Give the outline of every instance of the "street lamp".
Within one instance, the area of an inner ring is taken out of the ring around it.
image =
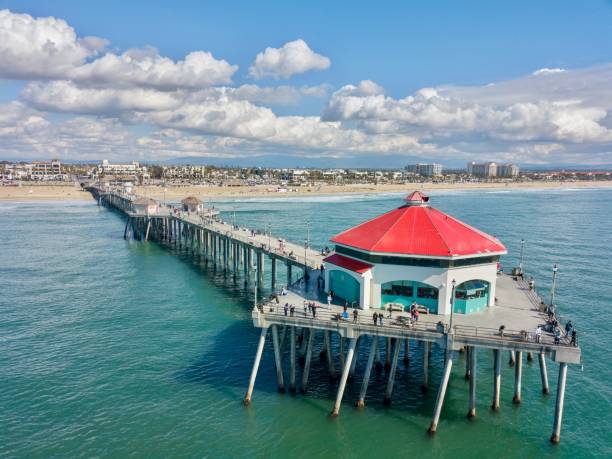
[[[552,308],[554,305],[554,301],[556,285],[556,277],[558,269],[556,264],[553,265],[553,269],[552,284],[551,289],[550,304]]]
[[[521,276],[523,273],[523,264],[524,250],[525,240],[523,239],[521,239],[520,259],[519,264],[519,269]]]
[[[451,307],[451,311],[449,327],[449,333],[451,334],[455,333],[453,331],[453,325],[454,305],[455,293],[456,281],[454,278],[451,283],[452,287],[451,294],[451,303],[450,301]]]
[[[268,242],[269,242],[268,246],[268,250],[271,251],[271,223],[268,222],[267,226],[268,228]]]

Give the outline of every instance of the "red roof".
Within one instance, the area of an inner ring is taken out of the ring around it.
[[[429,197],[427,196],[423,193],[419,191],[414,191],[405,198],[404,201],[409,203],[414,202],[420,202],[425,203],[429,201]]]
[[[498,239],[474,228],[432,207],[421,205],[405,205],[343,232],[332,238],[332,242],[370,252],[428,256],[435,257],[445,257],[477,255],[484,255],[488,253],[506,253],[506,248]]]
[[[330,263],[348,270],[356,272],[361,274],[367,271],[373,267],[373,265],[338,254],[333,254],[322,260],[325,262]]]

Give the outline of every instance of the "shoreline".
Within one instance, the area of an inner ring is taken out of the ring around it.
[[[243,198],[247,197],[260,198],[264,197],[284,198],[314,196],[393,193],[408,193],[416,189],[426,192],[438,190],[459,190],[463,191],[494,190],[504,190],[513,191],[522,190],[583,189],[612,188],[612,181],[585,181],[567,182],[527,182],[505,183],[442,183],[438,184],[430,183],[425,184],[417,183],[386,185],[325,185],[314,187],[298,187],[293,189],[298,190],[285,192],[269,191],[270,186],[263,185],[238,187],[227,187],[196,185],[166,187],[166,191],[160,186],[135,186],[135,193],[162,200],[179,200],[190,195],[203,199]],[[92,199],[90,194],[75,186],[63,185],[27,185],[18,187],[0,187],[0,201],[75,201]]]

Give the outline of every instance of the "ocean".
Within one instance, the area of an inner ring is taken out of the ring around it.
[[[523,405],[512,405],[513,369],[504,364],[502,376],[502,401],[500,413],[490,412],[492,392],[492,354],[479,352],[477,378],[477,419],[467,420],[468,382],[463,378],[465,355],[457,354],[437,434],[432,438],[427,435],[441,373],[442,353],[434,347],[430,372],[431,391],[420,394],[420,349],[414,345],[409,366],[400,363],[391,407],[383,406],[384,374],[373,374],[364,411],[354,409],[365,361],[363,349],[355,380],[348,385],[339,419],[329,419],[337,385],[329,382],[324,362],[314,359],[308,395],[278,394],[271,346],[268,339],[250,407],[242,406],[259,334],[249,319],[253,302],[252,287],[228,277],[202,260],[175,249],[123,239],[124,220],[119,214],[92,201],[0,203],[0,458],[131,457],[163,458],[172,457],[256,458],[281,457],[503,457],[612,457],[612,359],[608,356],[612,343],[612,290],[609,263],[612,258],[612,189],[568,189],[560,190],[446,191],[432,192],[432,205],[503,240],[510,253],[501,260],[505,268],[517,265],[521,238],[525,239],[525,268],[544,298],[548,298],[553,263],[559,266],[556,300],[561,315],[573,319],[582,349],[583,365],[569,366],[561,445],[550,444],[556,389],[557,365],[548,361],[551,395],[542,396],[537,361],[523,364]],[[329,244],[328,239],[340,231],[402,204],[400,194],[236,199],[216,201],[225,219],[253,228],[271,226],[273,234],[301,243],[307,238],[316,248]]]

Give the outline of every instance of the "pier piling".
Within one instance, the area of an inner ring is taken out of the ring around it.
[[[443,375],[438,391],[434,413],[432,421],[428,431],[430,434],[434,434],[436,432],[445,396],[446,391],[448,384],[452,367],[452,358],[447,358]]]
[[[289,388],[290,392],[295,393],[296,389],[296,339],[295,328],[293,325],[290,329],[290,381]]]
[[[423,347],[423,378],[421,386],[421,391],[424,393],[428,391],[429,361],[430,345],[427,341],[422,341]]]
[[[551,442],[557,444],[560,440],[560,435],[562,420],[564,401],[567,373],[567,363],[561,362],[559,367],[559,371],[556,402],[552,436],[551,437]]]
[[[391,399],[397,367],[401,345],[400,339],[394,339],[393,352],[392,360],[388,378],[387,386],[384,399],[384,404],[388,406],[391,404]]]
[[[499,349],[494,349],[494,368],[493,391],[493,402],[491,408],[495,411],[499,411],[500,405],[501,376],[501,363],[502,351]]]
[[[278,335],[277,325],[272,325],[272,333],[274,352],[275,362],[277,375],[278,387],[279,392],[284,392],[284,381],[283,376],[281,355],[279,342]]]
[[[304,364],[304,368],[302,373],[301,390],[302,393],[306,393],[307,389],[310,367],[312,356],[313,343],[314,339],[315,331],[313,328],[308,335],[306,351]]]
[[[339,411],[347,381],[350,368],[354,355],[355,346],[356,342],[355,338],[350,338],[349,343],[348,350],[339,385],[336,399],[334,407],[331,414],[332,417],[338,417]]]
[[[521,404],[521,394],[522,372],[522,351],[516,351],[515,376],[515,384],[513,402],[515,404]]]
[[[365,370],[361,387],[360,392],[359,399],[357,403],[357,408],[363,408],[365,405],[365,398],[367,391],[368,386],[372,368],[377,351],[378,347],[378,336],[374,335],[372,337],[369,355]]]
[[[267,332],[267,328],[262,328],[261,331],[256,353],[255,360],[253,366],[247,391],[243,401],[245,405],[249,405],[251,402],[252,395],[261,359],[264,347]]]
[[[474,418],[476,415],[476,377],[477,355],[477,351],[475,347],[471,346],[470,345],[468,354],[469,358],[469,369],[470,373],[469,384],[469,407],[467,417],[470,418]]]
[[[540,369],[542,388],[542,394],[549,394],[549,387],[545,357],[545,355],[542,351],[538,355]]]

